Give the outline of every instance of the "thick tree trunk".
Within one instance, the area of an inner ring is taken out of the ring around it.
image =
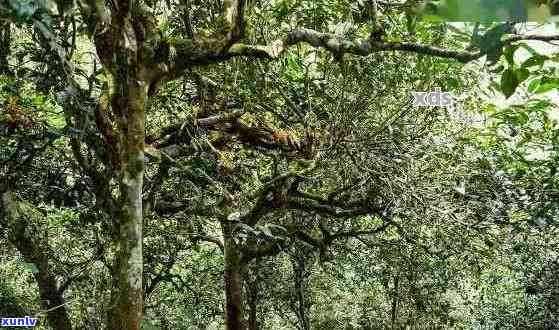
[[[0,23],[0,74],[10,74],[8,59],[9,54],[10,55],[11,51],[10,47],[11,43],[11,23]]]
[[[112,296],[116,298],[118,308],[118,319],[119,327],[115,329],[130,330],[140,330],[143,314],[143,284],[142,223],[143,219],[142,200],[144,165],[145,115],[145,107],[148,89],[147,84],[133,74],[125,79],[118,79],[118,91],[113,97],[113,111],[117,112],[119,116],[121,155],[120,187],[121,195],[121,211],[118,223],[119,232],[117,253],[114,273],[117,293]]]
[[[306,266],[304,257],[296,256],[293,262],[295,277],[295,290],[297,298],[297,314],[301,328],[301,329],[305,330],[309,330],[310,326],[307,314],[306,292],[305,287],[306,277]]]
[[[39,291],[44,308],[48,310],[47,317],[49,324],[53,329],[60,330],[72,330],[71,322],[69,318],[62,293],[58,289],[57,281],[51,273],[48,272],[48,264],[38,267],[39,271],[35,276],[36,280],[39,285]]]
[[[31,263],[38,269],[34,276],[39,288],[39,292],[43,308],[47,310],[47,319],[51,328],[57,330],[72,330],[71,323],[64,300],[63,293],[59,288],[56,278],[49,270],[48,256],[43,253],[46,242],[44,235],[44,229],[36,222],[36,218],[29,214],[20,214],[20,209],[14,195],[11,191],[5,191],[1,193],[0,214],[0,222],[7,226],[8,230],[8,239],[17,249],[22,255],[24,259],[27,263]]]
[[[258,318],[257,309],[258,307],[257,290],[256,288],[252,288],[250,289],[249,298],[249,311],[248,330],[257,330],[259,329]]]
[[[107,323],[111,330],[140,330],[143,316],[143,254],[142,250],[143,220],[142,194],[144,173],[145,109],[148,98],[148,92],[153,76],[146,66],[150,57],[142,52],[146,50],[142,44],[145,40],[145,30],[141,18],[132,15],[132,9],[139,10],[139,6],[130,7],[134,2],[125,2],[114,14],[104,33],[97,34],[95,40],[97,52],[109,76],[108,85],[110,95],[111,117],[105,113],[108,109],[100,107],[96,122],[100,132],[104,137],[107,156],[106,162],[113,170],[112,177],[118,182],[120,195],[117,204],[117,214],[115,224],[117,234],[115,238],[116,253],[112,271],[113,289],[111,296],[111,309],[108,314],[109,319]]]
[[[248,330],[258,330],[260,327],[258,321],[258,303],[259,299],[258,276],[257,271],[258,273],[258,263],[255,268],[254,275],[254,280],[250,281],[247,276],[246,288],[248,304]]]
[[[243,330],[247,329],[244,319],[244,314],[242,294],[243,290],[242,281],[243,283],[242,272],[243,267],[242,265],[240,252],[232,236],[232,226],[229,222],[223,225],[224,243],[224,278],[226,301],[225,321],[227,330]]]

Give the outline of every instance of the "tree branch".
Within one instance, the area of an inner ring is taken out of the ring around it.
[[[77,3],[87,26],[89,34],[92,35],[97,32],[104,31],[109,26],[110,22],[110,14],[103,0],[78,0]]]
[[[223,254],[224,250],[224,245],[222,241],[218,238],[207,235],[198,235],[192,237],[192,241],[201,241],[205,242],[212,243],[218,246],[218,247]]]
[[[351,54],[362,56],[367,56],[374,53],[384,51],[401,51],[437,57],[453,59],[463,63],[466,63],[479,58],[484,55],[480,52],[473,52],[462,50],[447,49],[434,46],[415,43],[382,41],[380,40],[352,40],[340,37],[335,35],[304,28],[298,28],[290,32],[286,38],[274,40],[270,45],[248,45],[239,43],[232,45],[228,52],[227,56],[242,56],[260,58],[276,59],[291,46],[303,42],[318,48],[323,48],[331,52],[336,55]],[[532,40],[548,42],[559,40],[559,35],[515,35],[505,39],[503,43],[508,43],[525,40]]]
[[[545,42],[558,41],[559,39],[559,34],[555,34],[553,35],[514,35],[504,39],[502,43],[509,43],[526,40],[542,41]]]
[[[199,207],[189,205],[183,202],[169,202],[161,200],[155,203],[154,210],[155,213],[161,216],[165,215],[174,214],[179,212],[183,212],[190,215],[202,216],[207,217],[215,217],[217,212],[212,208],[203,206]]]
[[[268,45],[250,45],[242,43],[234,43],[224,51],[213,42],[195,42],[189,39],[177,40],[169,43],[168,47],[176,50],[175,59],[170,62],[168,71],[166,75],[167,79],[175,79],[182,76],[188,67],[218,63],[226,61],[234,57],[243,57],[277,59],[290,47],[300,43],[306,43],[314,47],[326,49],[338,57],[348,53],[361,56],[367,56],[374,53],[385,51],[401,51],[453,59],[465,63],[477,59],[483,55],[479,52],[472,52],[460,50],[445,49],[439,47],[415,43],[395,42],[376,40],[351,40],[332,34],[319,32],[311,29],[303,28],[293,29],[285,38],[275,40]]]
[[[415,43],[405,43],[385,41],[351,40],[332,34],[324,33],[305,28],[299,28],[291,31],[286,38],[273,41],[270,45],[248,45],[239,43],[232,45],[227,54],[229,57],[240,56],[275,59],[291,46],[304,42],[314,47],[326,49],[336,55],[351,54],[362,56],[367,56],[373,53],[383,51],[403,51],[439,57],[456,59],[461,62],[469,62],[482,56],[479,52],[473,52],[440,48],[435,46],[426,45]]]
[[[380,214],[382,210],[372,205],[363,199],[362,205],[355,205],[347,207],[337,206],[331,204],[323,203],[315,200],[302,198],[303,197],[289,197],[286,202],[286,208],[288,209],[305,211],[311,213],[316,213],[322,215],[340,218],[345,218],[373,214]]]
[[[242,258],[241,262],[246,263],[254,259],[277,255],[279,253],[283,250],[283,245],[278,242],[267,242],[263,245],[247,245],[242,248]]]
[[[236,140],[245,146],[251,148],[263,150],[278,150],[306,155],[308,148],[312,142],[307,136],[300,142],[294,133],[286,130],[275,130],[263,124],[255,124],[251,125],[247,123],[241,118],[244,113],[242,110],[233,110],[235,111],[226,112],[211,116],[173,125],[162,129],[162,134],[158,137],[148,137],[145,143],[150,144],[159,149],[167,148],[173,145],[189,145],[192,141],[192,132],[199,128],[224,133],[215,137],[210,143],[220,146],[224,145]]]

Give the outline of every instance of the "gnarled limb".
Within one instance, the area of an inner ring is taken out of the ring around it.
[[[291,46],[304,42],[314,47],[323,48],[338,56],[345,54],[350,54],[362,56],[367,56],[374,53],[384,51],[402,51],[439,57],[455,59],[461,62],[468,62],[481,57],[481,53],[458,50],[446,49],[434,46],[415,43],[395,42],[376,40],[352,40],[338,36],[333,34],[325,33],[305,28],[298,28],[291,31],[285,38],[275,40],[269,45],[249,45],[238,43],[231,46],[227,55],[232,57],[237,56],[241,56],[276,59]]]
[[[361,56],[365,56],[384,51],[399,51],[452,59],[465,63],[478,59],[483,56],[482,52],[443,48],[436,46],[417,43],[384,41],[385,40],[353,40],[341,37],[333,34],[325,33],[306,28],[296,28],[288,33],[286,37],[275,40],[267,45],[252,45],[241,43],[235,43],[225,52],[217,52],[192,44],[194,51],[184,53],[179,51],[177,57],[183,58],[182,63],[177,62],[174,73],[171,78],[180,76],[181,71],[190,66],[223,62],[233,57],[243,57],[277,59],[290,47],[300,43],[306,43],[314,47],[326,49],[335,55],[351,54]],[[523,40],[536,40],[549,42],[559,40],[559,35],[516,35],[505,39],[504,44]]]
[[[222,133],[215,136],[210,142],[215,146],[225,145],[235,141],[240,143],[249,148],[264,150],[278,150],[295,153],[304,153],[311,142],[309,138],[302,141],[294,141],[292,137],[287,135],[289,132],[282,130],[274,130],[267,126],[260,124],[254,124],[250,125],[242,119],[242,115],[245,113],[241,110],[233,110],[235,111],[225,112],[204,118],[195,119],[191,122],[187,122],[173,125],[162,129],[162,134],[158,137],[147,137],[147,143],[152,145],[157,149],[166,148],[175,145],[189,145],[192,141],[192,136],[188,133],[198,128],[209,131]]]

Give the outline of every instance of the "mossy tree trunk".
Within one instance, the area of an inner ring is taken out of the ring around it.
[[[243,330],[247,329],[247,325],[244,319],[243,292],[243,268],[240,251],[233,237],[233,224],[229,221],[222,224],[223,228],[224,246],[224,278],[226,305],[225,320],[227,330]]]
[[[123,128],[121,134],[121,169],[119,178],[121,211],[118,221],[118,250],[116,258],[118,286],[118,307],[121,329],[141,329],[143,303],[143,289],[142,272],[143,268],[142,251],[142,223],[143,219],[142,200],[142,195],[144,168],[144,149],[145,130],[144,126],[145,108],[145,101],[147,97],[147,91],[146,84],[132,77],[119,84],[124,92],[123,95],[115,95],[113,106],[119,106],[122,114]]]
[[[8,58],[11,52],[10,45],[11,47],[11,25],[9,22],[0,23],[0,74],[9,74],[11,71],[9,67]]]
[[[145,162],[144,155],[145,133],[145,109],[151,83],[150,72],[146,67],[144,39],[134,21],[131,11],[122,6],[120,15],[115,14],[105,33],[96,37],[97,52],[105,68],[108,79],[108,105],[100,110],[98,125],[105,139],[105,149],[109,152],[108,163],[112,170],[112,176],[119,186],[114,223],[116,235],[115,239],[116,254],[113,266],[113,276],[112,309],[109,313],[108,323],[113,330],[141,330],[143,314],[143,276],[142,229],[143,215],[142,197]],[[112,115],[108,116],[109,108]]]

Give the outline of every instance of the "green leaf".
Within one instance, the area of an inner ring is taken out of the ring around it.
[[[497,62],[503,52],[503,45],[502,38],[504,35],[512,32],[512,25],[509,23],[503,23],[498,25],[497,25],[489,30],[482,36],[478,38],[472,38],[472,44],[480,49],[481,53],[487,55],[487,59],[489,63],[494,64]],[[514,45],[506,48],[505,51],[509,53],[509,58],[510,58],[518,46]]]
[[[524,81],[529,77],[530,73],[529,69],[521,68],[516,70],[515,71],[515,75],[519,85],[521,83]]]
[[[541,56],[541,55],[537,53],[535,49],[525,43],[522,43],[518,44],[518,47],[523,48],[528,51],[531,55],[536,56]]]
[[[529,83],[527,88],[528,92],[533,93],[540,87],[541,83],[541,78],[536,78],[538,79],[534,79]]]
[[[460,82],[457,79],[450,77],[445,81],[446,89],[449,90],[450,90],[458,88],[460,86]]]
[[[523,68],[527,68],[535,66],[537,66],[541,67],[548,58],[549,57],[537,54],[533,56],[532,56],[522,63],[521,67]]]
[[[543,78],[533,80],[528,86],[528,91],[532,93],[539,94],[545,93],[559,87],[559,80],[557,79],[552,79],[545,77],[541,77]]]
[[[554,106],[553,103],[548,100],[544,99],[532,99],[534,100],[529,100],[526,104],[526,105],[530,110],[535,111],[545,111]]]
[[[39,273],[39,270],[37,266],[33,263],[24,263],[25,268],[30,271],[30,272],[34,274]]]
[[[500,73],[506,68],[502,65],[499,65],[493,69],[490,70],[491,73]]]
[[[559,87],[559,86],[557,83],[553,82],[547,82],[542,84],[535,90],[535,94],[540,94],[548,92],[554,89]]]
[[[503,52],[505,58],[507,62],[510,66],[514,65],[514,54],[518,46],[513,45],[509,47],[506,47]]]
[[[519,84],[517,77],[514,71],[510,68],[503,72],[501,79],[500,88],[504,95],[508,98],[512,95],[513,95],[516,89]]]
[[[527,113],[525,112],[518,112],[516,117],[515,117],[513,121],[519,126],[522,126],[527,124],[529,120],[529,117]]]

